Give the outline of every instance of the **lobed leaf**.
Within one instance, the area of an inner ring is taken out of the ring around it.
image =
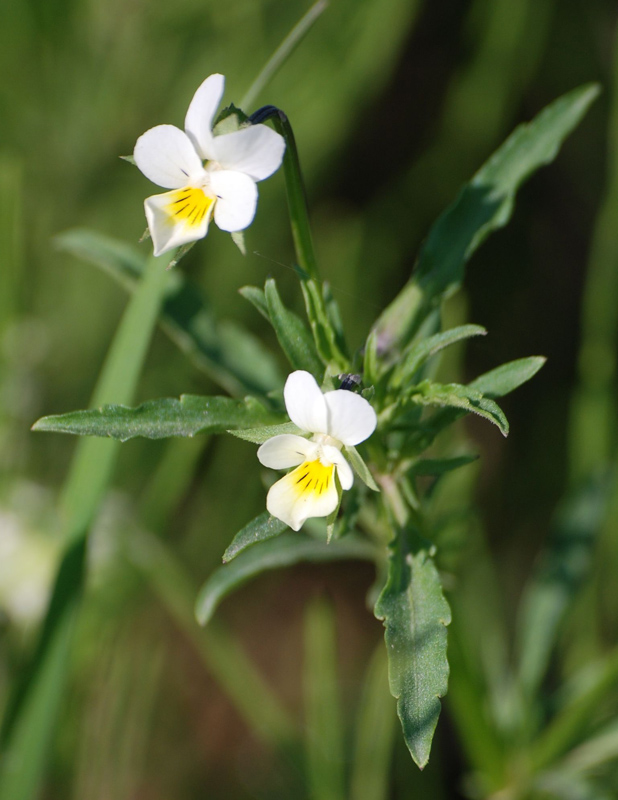
[[[230,563],[214,571],[207,580],[200,591],[196,603],[196,616],[200,624],[204,625],[210,620],[219,604],[226,596],[263,571],[280,568],[303,562],[323,562],[352,559],[357,559],[373,561],[377,555],[373,545],[365,539],[351,535],[328,544],[324,541],[315,539],[303,534],[291,533],[283,533],[270,541],[265,541],[241,554]]]
[[[397,711],[401,722],[406,743],[414,761],[422,769],[428,762],[432,740],[440,711],[440,698],[446,693],[449,670],[446,654],[447,646],[446,626],[450,624],[451,619],[449,606],[443,595],[438,573],[430,554],[428,544],[421,540],[415,530],[399,530],[391,546],[388,580],[375,606],[375,614],[385,625],[385,640],[389,663],[389,681],[391,693],[397,700]]]
[[[207,397],[184,395],[179,399],[171,398],[152,400],[133,408],[123,405],[105,405],[98,409],[85,410],[44,417],[32,426],[31,430],[92,436],[109,437],[123,441],[137,437],[156,439],[178,436],[192,436],[202,433],[218,433],[234,428],[255,427],[257,423],[272,420],[274,416],[256,401],[250,398],[243,401],[222,397]]]

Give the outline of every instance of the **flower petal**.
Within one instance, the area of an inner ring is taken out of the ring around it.
[[[247,127],[231,133],[218,136],[214,138],[213,146],[215,153],[215,159],[223,168],[245,173],[255,181],[263,180],[273,174],[281,164],[285,148],[285,142],[283,137],[265,125],[259,124]]]
[[[202,159],[210,160],[215,158],[212,144],[213,140],[212,130],[214,117],[222,97],[224,89],[225,79],[222,74],[213,74],[204,80],[196,92],[189,106],[185,119],[185,129]]]
[[[338,494],[334,477],[334,469],[333,465],[325,466],[318,460],[304,462],[273,485],[268,492],[266,505],[270,513],[297,531],[309,517],[326,517],[336,509],[338,502]]]
[[[180,188],[192,182],[195,178],[204,173],[201,160],[189,138],[184,132],[172,125],[160,125],[150,129],[138,138],[134,150],[134,157],[136,164],[145,176],[158,185],[167,188]]]
[[[354,480],[354,475],[352,469],[340,450],[333,446],[326,445],[322,447],[323,458],[334,464],[337,469],[340,485],[343,490],[348,490],[352,487]]]
[[[215,199],[205,195],[202,189],[186,188],[152,196],[145,200],[145,212],[154,247],[154,255],[157,256],[173,248],[202,238],[206,235]]]
[[[327,433],[345,445],[355,445],[367,439],[375,430],[377,423],[376,413],[368,401],[353,392],[346,390],[337,390],[325,393],[324,397],[328,412],[328,426]]]
[[[218,199],[215,209],[215,221],[219,228],[225,231],[232,232],[242,230],[250,225],[255,215],[257,200],[257,188],[255,183],[252,179],[240,172],[221,170],[217,170],[210,173],[210,182],[213,192],[217,195]]]
[[[326,433],[328,424],[327,409],[324,395],[321,391],[315,379],[309,372],[298,370],[289,375],[284,388],[284,398],[287,412],[291,420],[302,430],[314,433]]]
[[[311,460],[315,455],[317,445],[300,436],[291,434],[281,434],[273,437],[261,445],[257,452],[258,459],[264,466],[274,469],[286,469],[297,466],[306,460]]]

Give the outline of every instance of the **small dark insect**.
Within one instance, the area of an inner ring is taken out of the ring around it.
[[[361,376],[357,374],[350,374],[344,373],[337,376],[341,382],[340,389],[351,391],[355,391],[356,387],[360,385],[361,381]]]

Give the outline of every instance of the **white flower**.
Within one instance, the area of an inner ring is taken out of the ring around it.
[[[343,445],[353,446],[367,439],[374,432],[377,422],[376,413],[367,400],[348,390],[338,390],[322,393],[311,373],[296,370],[287,379],[284,390],[285,405],[290,419],[302,430],[313,435],[311,439],[291,434],[276,435],[260,446],[257,455],[262,465],[275,469],[296,468],[274,484],[269,490],[266,504],[269,512],[297,531],[309,517],[321,517],[330,515],[337,507],[339,499],[335,478],[336,473],[342,489],[349,490],[353,483],[353,471],[341,452]]]
[[[185,119],[185,132],[171,125],[159,125],[147,131],[138,139],[134,149],[135,162],[144,175],[157,185],[174,190],[145,199],[145,211],[156,255],[205,236],[212,216],[220,229],[230,232],[243,230],[253,221],[257,202],[257,182],[271,176],[281,164],[285,147],[283,137],[263,124],[250,125],[232,133],[214,136],[212,130],[213,120],[224,90],[224,76],[214,73],[202,83],[193,97]]]

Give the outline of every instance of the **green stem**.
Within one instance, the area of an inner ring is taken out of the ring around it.
[[[284,112],[273,106],[266,106],[254,113],[250,118],[251,124],[259,124],[271,118],[274,126],[286,142],[286,149],[283,161],[291,226],[297,260],[299,266],[304,274],[301,279],[311,278],[319,283],[315,253],[309,219],[309,212],[298,152],[293,131],[288,118]]]

